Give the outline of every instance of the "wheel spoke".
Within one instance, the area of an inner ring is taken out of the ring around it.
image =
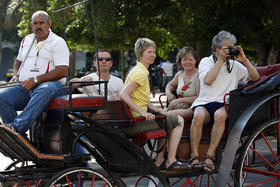
[[[276,155],[268,141],[266,137],[262,131],[261,134],[261,135],[264,140],[266,143],[266,144],[270,150],[274,157],[278,163],[279,165],[280,163]]]
[[[54,186],[59,186],[65,184],[70,187],[74,187],[75,186],[79,187],[86,186],[90,186],[92,187],[98,185],[96,186],[101,186],[105,187],[106,186],[112,187],[112,185],[109,180],[108,180],[102,175],[103,171],[97,171],[93,169],[80,167],[80,168],[75,167],[73,168],[69,168],[58,173],[50,179],[48,181],[46,185],[51,187]]]
[[[69,187],[71,187],[71,184],[68,176],[66,174],[66,178],[68,185],[69,183]]]
[[[263,175],[268,176],[278,177],[277,176],[279,177],[280,175],[280,173],[272,172],[259,169],[247,167],[245,166],[244,165],[243,170],[247,172]]]
[[[250,149],[253,151],[262,159],[271,167],[276,171],[278,171],[268,160],[257,151],[251,146],[250,145]]]
[[[276,179],[273,177],[265,180],[263,180],[258,182],[250,185],[246,187],[252,187],[260,184],[264,184],[263,183]]]
[[[96,175],[94,175],[91,183],[91,187],[93,187],[93,186],[95,182]]]
[[[280,182],[279,180],[280,176],[280,158],[278,158],[279,153],[280,123],[279,124],[280,118],[275,118],[263,123],[264,124],[258,124],[255,129],[252,130],[248,136],[245,137],[246,139],[242,146],[240,151],[238,160],[236,164],[236,170],[235,175],[237,180],[237,186],[259,186],[260,184],[270,186],[277,186]]]

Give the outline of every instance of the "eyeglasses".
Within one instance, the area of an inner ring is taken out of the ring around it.
[[[103,61],[104,59],[107,63],[108,62],[112,60],[112,58],[106,57],[104,58],[100,57],[99,56],[98,61]]]

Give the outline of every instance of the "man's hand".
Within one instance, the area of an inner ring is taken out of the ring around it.
[[[22,81],[22,87],[26,89],[27,90],[29,90],[36,86],[36,83],[34,82],[34,78],[30,78],[24,81]]]
[[[234,59],[238,61],[244,63],[242,64],[249,62],[249,61],[246,56],[241,46],[235,46],[235,48],[239,50],[240,54],[239,52],[239,55],[235,56]]]
[[[223,62],[225,62],[225,61],[230,59],[230,55],[229,52],[228,47],[222,47],[219,53],[218,60],[219,62],[219,60]]]
[[[81,79],[81,80],[86,82],[91,81],[93,81],[93,78],[91,77],[86,76]]]

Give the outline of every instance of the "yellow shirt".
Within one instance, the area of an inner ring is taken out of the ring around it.
[[[130,95],[134,103],[144,111],[146,112],[147,110],[148,103],[150,100],[150,88],[149,81],[148,77],[149,73],[148,69],[141,63],[139,62],[137,62],[137,64],[129,73],[124,84],[126,85],[131,81],[138,83],[139,85]],[[130,109],[134,118],[139,116],[141,115],[132,109]]]

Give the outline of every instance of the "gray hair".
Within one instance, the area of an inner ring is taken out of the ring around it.
[[[32,23],[35,18],[36,17],[41,16],[45,16],[46,21],[49,22],[50,20],[48,13],[44,11],[41,10],[37,11],[34,13],[33,12],[32,19]]]
[[[225,41],[229,41],[234,44],[238,41],[237,40],[235,36],[236,35],[234,35],[227,31],[221,30],[223,31],[220,31],[217,35],[213,37],[212,42],[211,51],[213,55],[216,51],[216,47],[221,48],[222,48],[223,42]]]
[[[135,54],[137,58],[138,61],[139,59],[139,58],[148,47],[153,46],[155,49],[156,47],[155,42],[148,38],[138,38],[135,44],[134,51]]]
[[[191,54],[194,58],[196,60],[196,64],[198,64],[199,58],[198,54],[197,53],[194,48],[189,46],[186,46],[181,49],[179,51],[176,56],[176,62],[179,68],[182,69],[182,65],[181,64],[182,58],[186,56],[187,55]]]

